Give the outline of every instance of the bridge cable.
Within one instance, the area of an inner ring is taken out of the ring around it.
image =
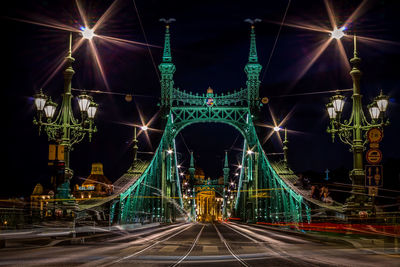
[[[185,141],[182,133],[181,132],[179,133],[184,144],[189,154],[190,154],[191,151],[190,150]]]
[[[146,34],[145,33],[144,29],[136,4],[135,0],[132,0],[132,1],[134,5],[135,9],[138,19],[140,25],[145,41],[146,42],[148,51],[154,68],[157,76],[158,77],[158,81],[160,82],[160,78],[155,62],[150,48],[149,45]]]
[[[269,66],[278,40],[281,30],[287,14],[289,7],[291,3],[291,0],[289,0],[287,6],[282,20],[276,37],[273,47],[264,71],[261,80],[262,83],[263,81]]]

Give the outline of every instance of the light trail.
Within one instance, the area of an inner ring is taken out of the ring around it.
[[[192,245],[188,251],[179,261],[172,265],[174,267],[178,266],[182,261],[186,259],[186,258],[191,252],[197,243],[202,233],[205,226],[204,224],[194,240],[192,244]]]
[[[234,258],[238,260],[243,266],[249,267],[251,265],[249,265],[244,261],[237,255],[234,252],[230,246],[222,235],[214,223],[213,225],[220,239],[225,246]]]
[[[166,238],[158,241],[130,255],[123,257],[122,258],[117,260],[110,264],[118,263],[122,261],[136,256],[151,248],[160,243],[164,242],[177,235],[185,231],[193,226],[193,224],[190,224],[190,225],[181,230]],[[145,240],[141,239],[140,241],[150,241],[153,239],[158,239],[174,231],[176,229],[172,229],[162,233],[164,234],[153,235],[154,237],[150,239],[146,238]],[[132,244],[139,243],[134,241],[134,242],[129,243]]]

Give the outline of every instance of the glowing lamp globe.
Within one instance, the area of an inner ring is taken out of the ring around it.
[[[34,98],[34,102],[36,107],[38,111],[42,111],[44,108],[46,103],[47,97],[43,93],[41,89],[40,92],[41,93],[35,94]]]
[[[342,27],[342,28],[337,29],[336,27],[332,32],[331,30],[331,37],[338,40],[340,39],[345,35],[343,31],[346,29]]]
[[[144,126],[141,126],[141,130],[145,131],[149,129],[148,128],[145,124]]]
[[[337,112],[336,114],[335,108],[334,108],[332,103],[330,103],[326,105],[327,110],[329,117],[331,120],[336,118]]]
[[[379,96],[375,98],[375,100],[379,109],[381,112],[385,112],[388,106],[388,101],[389,97],[385,95],[384,96],[382,91],[381,91]]]
[[[47,100],[46,106],[45,104],[44,110],[46,117],[50,119],[53,117],[56,110],[57,104],[55,103],[50,100],[48,102]]]
[[[375,101],[373,104],[368,107],[370,114],[371,118],[374,120],[378,119],[380,114],[380,111]]]
[[[93,29],[89,29],[89,28],[82,27],[81,30],[82,30],[82,34],[83,38],[90,40],[95,36]]]
[[[87,110],[87,112],[89,119],[94,119],[96,113],[98,108],[98,104],[97,104],[93,102],[91,102]]]
[[[83,112],[87,111],[90,105],[91,101],[91,97],[89,96],[85,93],[84,93],[78,96],[78,103],[80,111]]]
[[[276,126],[273,128],[275,132],[279,132],[281,128],[278,126]]]

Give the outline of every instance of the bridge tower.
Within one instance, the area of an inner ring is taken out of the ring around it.
[[[176,68],[172,61],[171,49],[170,44],[170,31],[169,33],[170,26],[168,21],[166,21],[165,29],[165,33],[164,46],[162,60],[158,67],[160,71],[161,77],[160,81],[161,91],[161,101],[160,106],[163,114],[168,114],[169,111],[172,105],[172,98],[174,83],[173,76],[175,72]]]
[[[253,116],[259,111],[260,105],[259,96],[259,92],[260,82],[259,78],[262,67],[258,62],[258,58],[256,46],[256,41],[255,26],[254,24],[259,20],[255,19],[256,20],[245,20],[251,24],[250,29],[250,44],[248,61],[244,68],[244,70],[247,76],[246,87],[247,85],[248,101],[248,105]]]
[[[170,42],[169,24],[173,19],[162,19],[165,23],[165,36],[162,60],[159,66],[160,73],[161,97],[160,106],[165,122],[165,131],[151,161],[141,175],[132,176],[121,192],[118,202],[120,223],[128,223],[140,219],[154,218],[158,221],[167,222],[173,221],[177,212],[182,213],[183,204],[177,162],[175,140],[176,136],[188,125],[200,123],[222,123],[230,125],[235,128],[243,135],[244,140],[241,169],[235,203],[235,214],[245,221],[292,222],[298,222],[303,221],[303,215],[308,216],[308,206],[303,200],[301,195],[288,184],[286,180],[279,176],[271,165],[263,149],[256,132],[254,121],[257,117],[260,108],[259,93],[260,82],[259,77],[262,68],[258,61],[254,23],[261,21],[257,19],[246,21],[251,23],[250,32],[250,45],[248,61],[244,68],[247,77],[246,88],[226,93],[214,92],[211,88],[205,89],[206,93],[200,94],[175,88],[173,77],[176,68],[172,61]],[[193,153],[191,152],[190,166],[189,171],[190,176],[189,185],[193,191],[195,180],[195,170]],[[226,191],[229,175],[228,158],[226,152],[223,171],[224,175],[224,186]],[[218,190],[218,186],[206,184],[205,189],[211,191]],[[195,214],[195,200],[191,201],[193,218]],[[192,196],[196,198],[195,191]]]

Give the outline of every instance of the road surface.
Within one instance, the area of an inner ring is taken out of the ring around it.
[[[39,240],[13,240],[4,248],[0,249],[0,266],[114,266],[241,266],[400,266],[400,256],[392,241],[371,237],[337,237],[321,236],[273,230],[262,226],[227,223],[206,224],[198,223],[181,223],[127,232],[123,231],[95,235],[83,238],[69,239],[56,239],[45,243]]]

